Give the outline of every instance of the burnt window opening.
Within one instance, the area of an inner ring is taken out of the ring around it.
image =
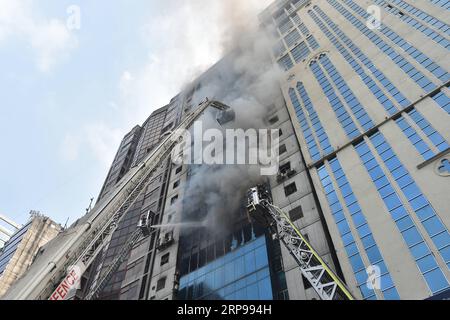
[[[279,149],[279,153],[280,155],[286,152],[287,152],[286,144],[285,146],[284,144],[280,146]]]
[[[292,221],[296,221],[297,220],[304,217],[303,211],[301,206],[299,206],[289,211],[289,216]]]
[[[295,193],[296,191],[297,193],[297,188],[295,182],[290,184],[285,187],[285,195],[288,196],[289,196]]]
[[[161,258],[161,260],[160,265],[162,266],[168,263],[169,262],[170,254],[171,253],[168,253],[164,255]]]
[[[279,117],[277,116],[275,116],[269,119],[269,124],[273,125],[279,121]]]
[[[279,172],[282,174],[286,174],[291,168],[291,164],[292,163],[288,162],[284,164],[279,167]]]
[[[179,174],[182,170],[182,166],[181,166],[177,168],[175,172],[175,174]]]
[[[171,206],[172,204],[173,206],[174,202],[175,204],[178,199],[178,195],[177,195],[171,198]]]
[[[162,278],[157,281],[156,290],[156,291],[160,291],[160,290],[164,289],[166,282],[166,277]]]
[[[173,188],[174,189],[175,189],[180,185],[180,181],[179,180],[175,182],[174,181]]]

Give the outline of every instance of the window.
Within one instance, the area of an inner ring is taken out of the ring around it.
[[[272,125],[278,122],[279,121],[279,117],[277,116],[272,117],[270,120],[269,118],[269,123]]]
[[[166,281],[166,277],[162,278],[157,281],[156,290],[157,291],[158,291],[162,290],[165,286]]]
[[[182,170],[182,166],[181,165],[178,169],[177,167],[175,174],[179,174]]]
[[[283,134],[283,132],[281,128],[279,130],[279,136],[282,136]]]
[[[279,167],[279,171],[281,174],[285,174],[286,173],[291,169],[291,165],[290,162],[288,162],[284,164]]]
[[[285,187],[285,195],[288,196],[292,195],[293,193],[297,192],[297,188],[295,183],[293,183],[289,184],[289,185]]]
[[[289,211],[289,216],[292,221],[295,221],[303,217],[303,211],[301,206],[299,206]]]
[[[175,189],[180,185],[180,181],[178,179],[175,183],[174,181],[173,188],[174,189]]]
[[[284,144],[280,146],[279,149],[279,153],[280,155],[286,152],[287,152],[286,144],[285,146]]]
[[[161,257],[161,261],[160,265],[162,266],[168,263],[169,261],[170,253],[168,253],[166,254]]]
[[[178,195],[177,195],[171,198],[171,204],[173,205],[178,199]]]

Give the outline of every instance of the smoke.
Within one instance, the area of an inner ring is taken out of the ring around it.
[[[265,32],[258,29],[256,20],[248,20],[249,16],[256,17],[256,12],[251,13],[240,9],[242,1],[228,0],[224,2],[223,15],[227,22],[223,42],[224,50],[229,52],[227,56],[198,79],[186,86],[184,91],[188,93],[197,88],[192,100],[194,106],[203,101],[205,97],[220,101],[232,107],[236,114],[236,119],[232,127],[244,129],[259,129],[268,128],[265,119],[269,109],[280,96],[279,81],[282,74],[278,67],[272,64],[269,53],[273,42]],[[215,233],[225,232],[231,228],[231,224],[242,212],[246,191],[251,187],[259,183],[264,182],[266,178],[260,175],[260,167],[256,165],[211,165],[191,166],[189,184],[183,202],[183,221],[203,221],[203,225]],[[215,120],[214,113],[208,113],[201,119],[204,130],[211,128],[222,129]]]

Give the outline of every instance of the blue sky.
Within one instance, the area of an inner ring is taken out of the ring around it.
[[[0,169],[0,212],[20,223],[26,222],[30,210],[38,210],[64,225],[67,218],[71,223],[82,215],[91,197],[97,196],[121,138],[135,124],[141,124],[153,110],[164,105],[190,80],[217,61],[226,49],[225,42],[235,23],[253,23],[241,18],[261,11],[271,0],[167,0],[163,1],[133,0],[94,0],[0,0],[0,142],[1,146]],[[67,28],[67,7],[77,5],[81,12],[80,29],[71,30]]]

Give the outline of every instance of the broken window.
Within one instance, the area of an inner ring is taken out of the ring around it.
[[[299,206],[289,211],[289,216],[292,221],[295,221],[303,217],[303,211],[301,206]]]
[[[292,195],[293,193],[297,192],[297,188],[295,183],[296,182],[292,183],[285,187],[285,195],[288,196]]]
[[[165,286],[166,281],[166,277],[165,277],[163,278],[162,278],[157,281],[156,290],[157,291],[162,290]]]
[[[279,171],[281,174],[285,174],[291,169],[291,165],[290,162],[288,162],[284,164],[279,167]]]
[[[170,253],[168,253],[166,254],[161,257],[161,261],[160,265],[162,266],[168,263],[169,261]]]

